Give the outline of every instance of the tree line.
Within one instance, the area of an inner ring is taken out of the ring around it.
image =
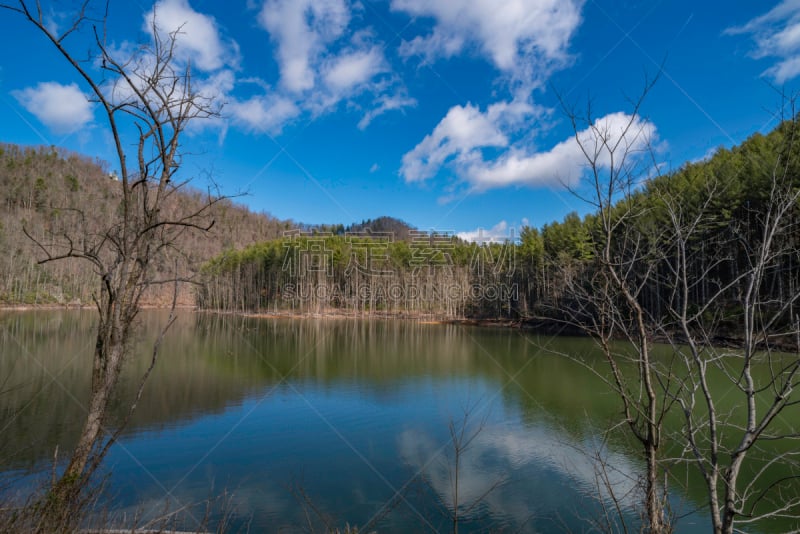
[[[575,212],[540,228],[524,227],[517,238],[501,243],[467,243],[452,235],[410,230],[401,233],[375,231],[367,224],[356,229],[313,228],[222,254],[204,265],[206,284],[198,291],[198,304],[204,308],[241,311],[292,310],[300,312],[345,311],[362,313],[428,313],[447,318],[509,318],[526,321],[546,320],[565,323],[589,324],[597,317],[578,297],[591,289],[599,271],[597,251],[603,240],[602,214],[596,211],[581,217]],[[797,147],[789,141],[794,121],[786,121],[767,135],[755,134],[737,147],[719,150],[706,161],[690,163],[673,172],[661,174],[631,191],[631,195],[614,194],[611,204],[603,208],[615,227],[610,254],[622,263],[632,252],[637,256],[629,268],[639,287],[636,298],[653,325],[669,318],[669,311],[684,298],[688,310],[702,310],[704,325],[713,326],[720,338],[734,337],[741,322],[742,273],[749,269],[751,250],[764,231],[765,219],[770,209],[771,161],[780,156],[790,164],[787,171],[795,187],[800,184]],[[785,224],[774,238],[783,252],[766,267],[761,287],[775,304],[789,302],[778,321],[783,325],[797,322],[797,307],[791,298],[800,288],[798,206],[793,206],[786,215]],[[698,222],[683,243],[689,286],[685,295],[677,293],[672,275],[677,260],[676,237],[671,231],[674,205],[680,207],[682,218]],[[635,249],[629,249],[627,236],[636,236]],[[705,305],[715,295],[713,308]],[[634,210],[637,217],[624,216]]]
[[[343,312],[360,315],[420,315],[451,318],[468,316],[495,317],[513,317],[518,313],[512,308],[519,305],[514,268],[514,246],[508,243],[496,243],[483,246],[462,241],[450,234],[410,229],[406,239],[397,239],[393,232],[346,232],[338,234],[322,231],[296,231],[278,239],[252,245],[241,250],[229,251],[208,262],[203,269],[205,282],[198,292],[198,303],[201,308],[235,311],[266,311],[306,313]]]

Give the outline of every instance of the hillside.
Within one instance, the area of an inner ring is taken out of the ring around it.
[[[78,217],[86,233],[97,233],[109,223],[116,205],[119,183],[106,162],[54,147],[24,147],[0,142],[0,247],[4,252],[0,257],[0,305],[85,305],[91,303],[92,292],[96,290],[97,279],[88,263],[71,259],[39,265],[38,261],[45,257],[33,239],[46,243],[65,225],[72,224]],[[184,234],[179,245],[180,254],[172,254],[172,260],[178,260],[183,275],[193,275],[206,262],[226,251],[239,250],[255,243],[278,239],[291,229],[310,234],[340,235],[349,234],[391,234],[394,240],[408,240],[413,227],[401,220],[386,216],[350,224],[305,224],[281,220],[264,213],[255,213],[235,201],[223,200],[212,207],[207,218],[215,223],[209,232],[192,231]],[[198,189],[186,189],[166,208],[190,211],[200,208],[207,199],[206,193]],[[170,287],[160,286],[150,290],[146,305],[164,305],[169,299]],[[195,305],[194,289],[185,284],[180,293],[180,304]],[[158,274],[165,275],[172,262],[165,260]]]
[[[117,206],[119,183],[109,171],[107,163],[53,147],[24,147],[0,143],[0,250],[0,305],[21,304],[88,304],[98,281],[88,262],[72,259],[37,265],[43,255],[26,233],[45,244],[66,225],[81,221],[82,231],[91,234],[105,227]],[[204,262],[225,250],[240,248],[255,242],[277,238],[296,225],[290,221],[282,221],[263,213],[254,213],[245,207],[227,199],[213,206],[208,216],[215,223],[209,232],[192,231],[183,234],[178,245],[180,254],[173,252],[168,264],[179,261],[182,274],[191,274]],[[198,209],[206,199],[206,193],[198,189],[185,189],[165,209]],[[164,302],[171,288],[160,286],[150,292],[146,304],[157,305]],[[181,289],[180,302],[186,306],[194,303],[193,290],[187,286]],[[169,266],[162,264],[160,270],[165,271]]]

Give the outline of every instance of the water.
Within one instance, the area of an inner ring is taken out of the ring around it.
[[[620,407],[595,376],[560,353],[596,358],[594,345],[587,339],[541,337],[514,330],[382,321],[255,319],[187,313],[171,329],[135,416],[103,466],[108,477],[102,499],[115,521],[125,522],[138,513],[154,518],[168,509],[183,508],[181,526],[191,529],[204,520],[206,499],[215,497],[209,516],[211,527],[226,517],[232,531],[270,532],[364,525],[381,532],[451,532],[457,508],[460,532],[558,532],[591,530],[591,522],[601,518],[602,503],[609,503],[607,490],[598,483],[595,456],[603,429],[619,416]],[[51,470],[55,447],[67,451],[77,438],[87,397],[95,315],[87,311],[0,313],[0,426],[0,467],[17,490],[36,483]],[[635,452],[620,438],[601,451],[611,468],[607,473],[626,515],[633,516],[635,499],[627,495],[642,468]],[[139,352],[125,370],[114,414],[121,416],[147,363],[148,344],[166,316],[160,312],[143,313]],[[673,495],[672,506],[679,515],[702,505],[702,492],[690,489]],[[695,514],[681,521],[679,531],[707,531],[701,515]]]

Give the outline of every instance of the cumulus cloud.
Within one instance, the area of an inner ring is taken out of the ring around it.
[[[368,29],[353,31],[349,28],[351,13],[346,0],[267,0],[257,8],[256,23],[270,34],[280,73],[279,79],[274,85],[257,78],[238,76],[240,56],[238,43],[227,38],[214,18],[194,10],[187,0],[159,0],[144,17],[143,28],[152,35],[154,17],[160,38],[178,30],[176,58],[195,67],[193,85],[200,95],[217,104],[224,103],[224,117],[198,122],[193,131],[219,127],[223,135],[229,125],[237,126],[248,132],[277,135],[289,124],[305,114],[315,117],[333,111],[343,101],[365,113],[359,124],[362,129],[380,114],[414,104],[413,99],[403,98],[403,88],[398,77],[393,74],[380,45]],[[133,58],[143,73],[151,72],[156,66],[155,58],[142,53],[140,48],[128,42],[113,46],[115,57]],[[113,101],[120,102],[134,98],[134,92],[125,82],[107,85],[107,93]],[[372,105],[361,107],[355,99],[362,95],[370,95],[364,99]],[[140,88],[147,93],[146,74]],[[242,90],[248,84],[258,86],[253,90]]]
[[[418,55],[428,62],[467,52],[477,53],[497,68],[502,78],[509,82],[510,100],[495,102],[482,111],[469,104],[452,107],[431,133],[403,157],[400,173],[408,183],[427,180],[447,168],[477,189],[523,184],[535,185],[558,180],[552,176],[566,173],[565,179],[570,180],[575,173],[573,165],[565,171],[559,165],[573,160],[574,148],[568,140],[545,153],[531,153],[530,141],[520,134],[535,118],[541,119],[551,112],[534,104],[532,94],[557,69],[570,64],[569,44],[581,23],[584,0],[510,0],[499,10],[494,0],[392,0],[391,9],[414,16],[433,19],[432,31],[401,43],[400,53],[405,56]]]
[[[401,173],[408,182],[424,180],[437,174],[443,165],[450,164],[459,178],[469,183],[477,191],[510,186],[522,186],[539,187],[563,184],[574,185],[585,171],[587,160],[577,140],[572,136],[558,143],[547,151],[529,151],[525,147],[513,146],[495,158],[487,160],[480,149],[486,147],[509,147],[508,139],[497,127],[496,111],[491,108],[484,114],[469,106],[465,108],[454,107],[432,133],[412,150],[404,155]],[[657,131],[653,124],[638,117],[619,112],[601,117],[577,135],[582,145],[596,152],[598,166],[607,168],[610,164],[610,148],[619,142],[630,155],[640,152],[655,140]]]
[[[312,89],[315,84],[315,75],[313,66],[319,56],[324,50],[325,45],[339,38],[344,32],[349,22],[350,12],[343,0],[266,0],[259,14],[258,21],[261,26],[270,33],[277,46],[277,58],[280,68],[282,85],[289,90],[296,92]]]
[[[247,131],[259,133],[268,133],[274,135],[279,134],[285,124],[298,116],[301,112],[293,100],[274,94],[255,96],[243,101],[233,101],[227,105],[226,110],[230,115],[234,123],[242,127]]]
[[[236,42],[225,38],[215,19],[192,9],[187,0],[159,0],[144,20],[144,27],[151,32],[153,17],[162,36],[179,29],[177,52],[180,58],[198,67],[206,76],[196,78],[196,89],[204,96],[225,103],[225,120],[206,121],[202,127],[221,127],[224,132],[228,123],[254,133],[279,134],[285,126],[305,113],[317,116],[335,109],[338,103],[365,92],[379,93],[389,85],[377,83],[376,78],[390,70],[381,47],[371,41],[369,31],[350,32],[348,27],[351,19],[350,9],[344,0],[267,0],[258,8],[257,23],[270,34],[280,73],[279,82],[274,86],[253,78],[237,79],[239,49]],[[375,116],[400,105],[382,107],[382,102],[378,102],[367,112],[370,116],[366,124]],[[260,87],[245,97],[237,90],[244,84],[255,82]],[[123,88],[114,88],[117,99],[127,97]]]
[[[205,78],[196,81],[194,88],[200,96],[206,99],[220,101],[224,101],[229,93],[234,89],[236,82],[236,78],[234,72],[229,69],[220,70]]]
[[[783,83],[800,75],[800,0],[785,0],[766,13],[751,20],[742,26],[727,29],[725,33],[729,35],[751,35],[757,45],[751,56],[757,59],[770,57],[779,59],[777,63],[765,71],[764,75],[769,76],[778,83]]]
[[[407,182],[419,182],[435,176],[444,165],[451,161],[463,165],[479,157],[479,149],[490,147],[503,148],[510,144],[509,138],[502,130],[513,130],[526,118],[540,111],[530,105],[513,101],[491,104],[485,112],[470,104],[452,107],[431,133],[426,136],[417,146],[403,156],[401,174]]]
[[[54,82],[42,82],[35,86],[12,92],[12,94],[23,107],[31,113],[57,135],[61,135],[73,133],[83,128],[93,120],[93,111],[87,95],[83,93],[75,83],[64,85]]]
[[[464,178],[477,190],[520,185],[534,187],[576,184],[585,171],[587,160],[581,145],[597,158],[596,162],[600,168],[608,168],[611,164],[611,147],[620,146],[616,155],[618,165],[620,156],[624,151],[632,157],[646,149],[656,139],[656,128],[651,122],[620,112],[605,115],[579,133],[580,144],[573,136],[557,144],[548,151],[528,153],[521,149],[514,149],[490,162],[481,160],[470,161],[463,171]]]
[[[159,0],[145,16],[144,31],[153,34],[153,21],[155,17],[157,31],[163,40],[167,40],[172,32],[178,32],[176,40],[176,55],[185,62],[191,60],[193,66],[206,72],[216,70],[236,63],[238,59],[238,48],[235,42],[224,40],[214,18],[196,11],[190,6],[188,0]]]
[[[433,177],[447,161],[453,159],[460,161],[472,158],[476,149],[484,147],[506,147],[509,143],[509,139],[501,130],[501,125],[507,121],[504,116],[509,109],[508,103],[493,104],[484,112],[470,104],[452,107],[431,133],[426,136],[417,146],[403,156],[401,172],[407,182],[418,182]],[[514,110],[514,114],[530,113],[529,107],[522,110]]]
[[[280,80],[277,92],[283,98],[293,99],[297,108],[315,117],[335,110],[344,100],[355,109],[365,108],[355,103],[356,97],[370,94],[374,97],[371,106],[367,106],[358,125],[361,129],[366,128],[374,118],[384,113],[414,104],[413,99],[403,98],[400,79],[392,74],[381,45],[374,41],[374,36],[368,28],[353,32],[350,26],[352,15],[349,4],[342,0],[267,0],[259,12],[257,20],[260,26],[269,33],[275,46],[275,56],[280,72]]]
[[[378,47],[373,47],[368,50],[356,51],[333,58],[327,66],[323,75],[326,86],[335,91],[347,91],[370,80],[378,73],[386,70],[383,55]]]
[[[508,0],[499,10],[495,0],[392,0],[391,6],[393,10],[404,12],[416,17],[434,18],[434,27],[430,34],[405,41],[401,46],[401,53],[405,55],[420,55],[427,61],[450,57],[461,52],[470,44],[502,71],[511,72],[525,65],[536,65],[539,70],[551,63],[558,63],[567,59],[567,48],[571,38],[580,24],[583,0]]]

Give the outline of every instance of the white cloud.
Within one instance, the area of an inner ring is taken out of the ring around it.
[[[757,59],[769,57],[777,58],[778,62],[763,73],[779,83],[783,83],[800,75],[800,0],[785,0],[766,13],[753,19],[742,26],[727,29],[725,33],[729,35],[750,34],[755,41],[756,48],[752,53],[753,57]]]
[[[211,104],[218,113],[200,120],[190,121],[188,132],[197,133],[209,130],[218,130],[220,145],[224,141],[228,127],[228,118],[224,114],[226,106],[234,100],[231,94],[237,82],[234,72],[229,69],[222,69],[205,78],[195,80],[193,88],[199,96]]]
[[[501,187],[518,186],[543,187],[563,184],[574,185],[585,171],[587,159],[573,135],[546,151],[532,152],[521,146],[510,146],[508,139],[497,126],[503,120],[516,120],[524,113],[517,110],[508,115],[510,107],[490,108],[485,114],[472,107],[462,108],[458,106],[451,110],[430,135],[404,156],[401,173],[408,182],[421,181],[436,175],[442,166],[450,164],[458,177],[471,185],[473,189],[478,191]],[[640,152],[656,139],[656,129],[653,123],[619,112],[604,116],[579,133],[582,144],[596,154],[598,166],[606,169],[610,163],[610,147],[621,141],[622,147],[616,152],[618,158],[624,149],[630,156]],[[508,148],[505,152],[487,162],[481,149],[485,147]]]
[[[443,164],[453,156],[462,157],[477,147],[485,147],[489,146],[502,147],[508,145],[508,139],[497,127],[486,114],[470,104],[465,107],[455,105],[431,132],[411,151],[404,155],[401,173],[408,182],[422,181],[435,175]]]
[[[12,94],[20,103],[24,107],[51,130],[58,135],[69,134],[77,131],[83,128],[93,120],[93,111],[87,95],[83,93],[76,84],[62,85],[56,82],[42,82],[35,86],[12,92]]]
[[[457,34],[446,35],[440,31],[435,31],[426,37],[418,36],[409,41],[403,41],[400,46],[400,52],[401,56],[418,56],[422,57],[424,63],[430,63],[441,57],[445,59],[449,58],[461,52],[465,44],[465,36]]]
[[[350,48],[341,50],[336,54],[331,53],[323,59],[320,65],[314,67],[320,74],[320,81],[310,93],[299,100],[302,106],[315,117],[335,110],[341,101],[345,101],[354,109],[360,109],[354,98],[366,93],[380,96],[400,83],[396,76],[379,76],[389,70],[380,47],[358,43],[362,48]],[[379,108],[379,103],[373,105]]]
[[[407,182],[423,181],[436,175],[443,167],[447,167],[478,189],[525,183],[534,185],[558,180],[553,177],[567,172],[567,181],[575,174],[573,164],[565,171],[560,165],[574,160],[574,147],[567,141],[544,153],[530,153],[530,136],[518,135],[536,118],[541,119],[551,111],[533,104],[532,94],[556,69],[565,67],[570,61],[569,44],[581,23],[584,0],[507,0],[499,10],[495,0],[392,0],[391,9],[417,17],[433,18],[432,32],[403,42],[400,49],[401,56],[420,55],[428,62],[466,52],[478,52],[501,72],[502,78],[509,82],[510,100],[497,102],[480,111],[471,105],[453,107],[429,135],[403,157],[401,174]],[[485,161],[488,151],[493,151],[491,162]]]
[[[218,71],[204,79],[196,80],[194,88],[201,97],[211,100],[214,100],[222,102],[228,98],[228,94],[234,89],[236,82],[236,78],[234,72],[228,69]]]
[[[528,154],[522,149],[513,149],[491,162],[481,160],[470,161],[462,171],[463,176],[475,189],[482,190],[493,188],[524,185],[533,187],[565,185],[575,185],[586,170],[587,158],[578,142],[573,136],[556,145],[548,151]],[[656,129],[652,123],[618,111],[600,118],[577,135],[582,144],[596,160],[599,168],[608,168],[611,163],[611,147],[620,144],[615,155],[617,166],[621,161],[620,156],[626,152],[631,159],[655,141]]]
[[[366,129],[376,117],[393,110],[401,110],[407,107],[412,107],[417,105],[417,101],[413,98],[409,97],[403,90],[395,94],[381,94],[373,103],[373,108],[366,112],[358,124],[358,128],[362,130]]]
[[[268,31],[276,42],[278,50],[277,57],[280,68],[282,85],[290,91],[297,92],[313,89],[315,83],[314,64],[325,45],[341,37],[349,22],[350,13],[343,0],[267,0],[258,16],[258,20],[262,27]]]
[[[379,73],[386,70],[383,55],[378,47],[374,47],[368,50],[357,51],[340,55],[334,58],[327,67],[323,75],[326,86],[336,91],[346,91],[356,86],[366,83]]]
[[[547,64],[563,62],[567,57],[567,48],[570,40],[581,21],[582,0],[507,0],[500,9],[495,0],[392,0],[391,6],[393,10],[405,12],[414,17],[432,17],[436,21],[432,33],[426,36],[418,36],[402,44],[401,53],[405,55],[422,55],[428,62],[440,57],[450,57],[461,52],[471,43],[500,70],[506,72],[516,71],[523,65],[535,65],[540,72]]]
[[[794,57],[780,62],[776,65],[766,71],[765,74],[773,78],[777,83],[783,83],[798,76],[800,73],[800,57]]]
[[[381,45],[375,42],[373,32],[367,27],[354,32],[350,27],[352,15],[349,4],[343,0],[266,0],[258,15],[258,24],[269,33],[275,45],[275,55],[280,71],[280,81],[278,91],[284,98],[293,99],[296,107],[314,117],[334,111],[344,100],[354,109],[362,110],[366,107],[356,102],[356,96],[372,95],[373,99],[358,124],[360,129],[366,128],[374,118],[386,112],[415,104],[414,99],[404,98],[400,78],[392,74]]]
[[[442,166],[452,159],[459,164],[464,164],[478,157],[477,149],[489,147],[508,147],[509,139],[503,130],[512,130],[519,126],[523,119],[541,111],[527,104],[513,101],[491,104],[484,113],[472,105],[452,107],[431,133],[424,138],[416,147],[403,156],[401,172],[407,182],[423,181],[436,175]]]
[[[155,16],[157,29],[161,39],[168,39],[171,33],[178,31],[176,42],[176,54],[184,61],[191,60],[192,65],[204,71],[211,71],[235,64],[238,60],[238,48],[235,42],[222,40],[218,26],[214,18],[200,13],[192,9],[187,0],[160,0],[154,4],[153,9],[145,15],[144,30],[152,35],[153,31],[153,20]]]
[[[273,94],[274,95],[255,96],[243,101],[234,101],[229,103],[225,109],[230,115],[234,123],[241,126],[249,132],[278,134],[286,123],[298,116],[301,112],[293,100]]]

